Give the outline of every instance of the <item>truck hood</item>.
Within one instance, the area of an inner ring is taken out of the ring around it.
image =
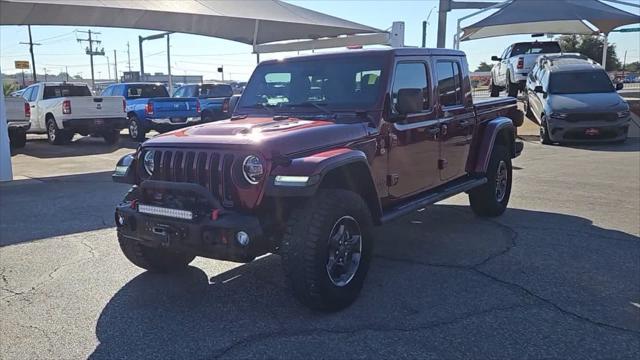
[[[606,112],[623,111],[627,109],[627,105],[617,92],[610,92],[608,93],[569,94],[550,94],[547,101],[552,111],[557,112]]]
[[[189,127],[157,136],[145,142],[142,147],[231,148],[259,151],[268,156],[272,154],[287,155],[311,150],[343,145],[367,136],[366,124],[362,123],[341,124],[320,118],[311,120],[292,117],[284,120],[275,120],[271,117],[248,117],[243,119],[233,120],[226,120]]]

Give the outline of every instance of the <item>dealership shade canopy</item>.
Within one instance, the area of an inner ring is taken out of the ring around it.
[[[233,1],[199,0],[61,0],[0,0],[0,25],[62,25],[131,28],[167,31],[210,36],[254,45],[289,40],[314,39],[344,35],[383,33],[381,30],[345,20],[276,0],[251,0]]]
[[[551,1],[529,0],[512,0],[506,2],[498,11],[482,20],[464,28],[460,41],[507,35],[544,33],[553,34],[595,34],[600,33],[607,34],[617,27],[640,22],[640,17],[608,5],[597,0],[555,0]],[[588,26],[585,22],[592,24],[594,28]]]

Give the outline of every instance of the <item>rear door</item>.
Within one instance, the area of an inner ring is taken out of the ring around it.
[[[434,58],[437,81],[438,113],[440,120],[440,128],[439,139],[441,144],[438,164],[440,180],[447,181],[465,175],[465,170],[470,148],[475,121],[475,115],[470,94],[468,74],[462,70],[466,68],[466,61],[460,57]]]
[[[402,198],[436,186],[441,183],[438,175],[437,160],[439,153],[439,143],[438,139],[439,123],[431,101],[431,93],[429,64],[421,59],[398,60],[395,66],[391,96],[392,100],[391,111],[396,112],[397,97],[399,89],[423,89],[424,102],[422,111],[408,115],[404,121],[392,124],[389,139],[389,146],[388,165],[389,173],[388,178],[389,194],[396,198]]]

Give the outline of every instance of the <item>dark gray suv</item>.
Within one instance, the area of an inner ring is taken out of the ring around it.
[[[554,54],[540,56],[527,79],[525,105],[528,116],[536,118],[540,125],[540,139],[543,144],[591,141],[624,142],[627,137],[630,120],[629,106],[616,91],[622,89],[622,84],[614,85],[602,67],[591,60],[575,54]]]

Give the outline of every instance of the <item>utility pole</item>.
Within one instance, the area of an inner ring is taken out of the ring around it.
[[[130,45],[128,41],[127,43],[127,47],[128,63],[128,71],[131,72],[131,64],[130,49]]]
[[[78,31],[76,32],[88,33],[88,39],[77,39],[79,43],[86,41],[89,45],[86,50],[86,54],[90,56],[91,74],[92,84],[92,88],[96,87],[95,86],[94,67],[93,56],[105,56],[104,48],[98,51],[99,50],[93,51],[93,44],[95,43],[99,45],[102,41],[92,39],[92,35],[97,35],[101,34],[97,32],[93,32],[90,30],[86,31]]]
[[[68,66],[65,66],[66,80],[67,81],[69,81],[69,77]]]
[[[46,83],[48,81],[48,77],[47,74],[48,76],[47,72],[47,68],[45,66],[44,70],[45,80]]]
[[[108,56],[107,55],[103,55],[106,57],[107,61],[108,77],[108,79],[111,79],[110,70],[110,60]]]
[[[31,56],[32,69],[32,73],[33,83],[37,82],[37,77],[35,59],[33,48],[34,45],[38,46],[42,44],[38,43],[33,43],[32,38],[31,27],[32,26],[28,25],[29,43],[24,42],[20,42],[20,44],[30,45],[29,46],[29,48]]]
[[[115,49],[113,50],[114,58],[114,70],[115,80],[117,84],[119,82],[117,66],[117,53]]]
[[[168,73],[168,77],[169,93],[171,97],[173,94],[173,89],[172,78],[170,58],[170,33],[166,33],[167,47],[167,59]]]

